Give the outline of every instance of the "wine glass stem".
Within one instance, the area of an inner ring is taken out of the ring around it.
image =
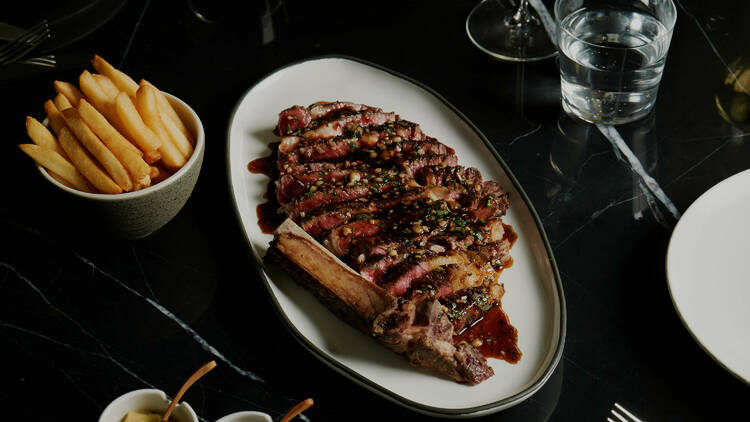
[[[529,9],[529,4],[528,0],[520,0],[519,5],[516,11],[508,23],[514,26],[520,26],[528,24],[533,20],[533,16]]]

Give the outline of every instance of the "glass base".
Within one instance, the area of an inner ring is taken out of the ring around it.
[[[466,21],[466,31],[472,43],[488,55],[501,60],[515,62],[530,62],[554,57],[557,53],[557,49],[550,39],[544,27],[532,8],[528,8],[532,15],[530,20],[519,24],[513,21],[513,17],[516,12],[518,6],[513,4],[508,0],[483,0],[471,11]]]
[[[567,101],[564,97],[562,100],[562,109],[568,116],[576,118],[592,124],[617,125],[620,125],[640,120],[649,114],[653,108],[653,103],[650,107],[646,107],[636,112],[629,114],[617,116],[612,116],[602,117],[601,115],[593,114],[577,108]]]

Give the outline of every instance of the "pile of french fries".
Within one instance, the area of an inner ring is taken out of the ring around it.
[[[48,171],[50,175],[65,186],[85,192],[115,194],[139,190],[162,181],[184,165],[193,153],[195,142],[194,138],[162,92],[145,80],[136,83],[130,76],[114,67],[98,55],[91,62],[97,74],[85,70],[80,74],[78,87],[68,82],[55,81],[53,85],[57,95],[43,104],[50,129],[32,117],[26,116],[26,132],[34,144],[19,144],[20,149]]]

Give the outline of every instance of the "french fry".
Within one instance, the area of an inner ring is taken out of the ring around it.
[[[143,121],[136,108],[133,102],[126,92],[123,91],[118,94],[115,101],[117,115],[122,122],[128,133],[132,134],[132,138],[140,149],[145,152],[157,150],[162,146],[162,142]]]
[[[35,119],[27,115],[26,120],[26,126],[28,135],[36,145],[53,150],[55,152],[61,155],[61,157],[65,158],[65,154],[62,150],[53,134],[42,124]],[[47,169],[49,175],[65,186],[75,189],[73,185],[66,181],[52,170]]]
[[[160,173],[160,171],[159,167],[153,166],[151,166],[150,169],[150,177],[153,179],[158,177]]]
[[[150,176],[146,176],[148,177],[148,181],[144,184],[138,183],[134,183],[133,190],[133,191],[137,191],[141,189],[145,188],[153,184],[150,178]]]
[[[87,70],[84,70],[79,77],[79,85],[83,94],[87,97],[88,101],[98,108],[105,116],[114,111],[114,97],[110,98],[98,83],[91,73]]]
[[[192,144],[179,129],[172,119],[170,118],[164,113],[159,110],[162,123],[164,126],[166,131],[173,143],[186,159],[192,155],[194,149]]]
[[[55,105],[52,100],[47,100],[44,104],[44,109],[46,114],[47,114],[49,125],[54,133],[59,138],[61,131],[65,126],[65,122],[63,117],[59,110]]]
[[[129,96],[134,98],[136,96],[136,92],[138,88],[138,84],[125,73],[115,68],[105,60],[96,54],[92,61],[93,67],[100,73],[106,76],[122,91],[126,92]]]
[[[81,143],[98,161],[117,185],[127,192],[132,190],[132,182],[124,166],[118,159],[86,124],[77,110],[73,108],[69,108],[62,112],[68,126]]]
[[[66,157],[56,138],[45,126],[32,117],[28,116],[26,118],[26,127],[28,136],[35,144],[52,150],[64,157]]]
[[[152,169],[154,169],[159,172],[156,176],[152,176],[152,184],[156,184],[166,179],[171,176],[172,173],[170,172],[166,169],[162,167],[157,165],[158,166],[152,166]]]
[[[79,76],[79,85],[83,93],[94,107],[119,129],[120,129],[120,123],[115,108],[114,97],[109,97],[106,93],[96,81],[92,74],[85,69]]]
[[[83,120],[87,125],[101,140],[117,158],[128,171],[133,182],[133,190],[135,190],[137,185],[150,186],[150,180],[149,174],[150,168],[141,156],[141,151],[134,146],[126,139],[89,103],[85,99],[79,103],[78,110]]]
[[[158,162],[161,158],[161,153],[157,150],[153,150],[155,151],[148,151],[143,154],[143,158],[146,163],[151,164]]]
[[[60,112],[61,112],[69,108],[72,108],[72,105],[67,98],[62,94],[58,93],[53,102]]]
[[[99,191],[105,193],[114,194],[121,193],[122,189],[103,171],[89,155],[72,133],[67,127],[63,127],[59,136],[59,140],[62,147],[78,171]]]
[[[134,145],[126,138],[113,126],[106,119],[97,109],[84,99],[78,103],[78,110],[83,119],[96,135],[100,137],[117,156],[117,151],[123,148],[126,148],[132,151],[140,157],[144,153]]]
[[[72,185],[76,189],[86,192],[96,192],[91,185],[79,172],[73,165],[59,154],[51,149],[32,144],[22,144],[18,147],[37,162],[48,170],[58,175]]]
[[[108,97],[113,98],[122,91],[112,82],[112,80],[105,75],[97,74],[92,74],[92,76],[102,89]]]
[[[72,184],[68,182],[60,176],[52,171],[48,169],[48,174],[54,179],[63,185],[67,187],[73,189],[77,189]]]
[[[90,72],[84,70],[79,77],[79,84],[82,91],[89,101],[100,113],[104,115],[111,124],[116,127],[119,132],[128,139],[133,139],[132,135],[128,132],[125,126],[120,120],[115,108],[115,97],[110,97],[101,87]]]
[[[189,141],[191,145],[195,145],[195,140],[190,132],[184,124],[184,123],[169,102],[165,95],[156,87],[145,79],[140,81],[140,85],[142,86],[146,85],[154,88],[156,92],[158,106],[162,113],[166,113],[171,119],[183,134]]]
[[[182,167],[186,161],[185,157],[176,146],[171,139],[169,134],[164,126],[157,106],[154,92],[150,87],[146,86],[138,89],[136,96],[136,107],[143,120],[146,124],[162,142],[162,146],[158,149],[162,156],[161,160],[167,167],[175,169]]]
[[[83,95],[77,87],[69,82],[59,81],[55,80],[53,83],[54,88],[57,93],[62,94],[68,99],[71,104],[78,104]]]

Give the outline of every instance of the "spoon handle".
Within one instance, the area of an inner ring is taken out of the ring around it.
[[[287,422],[289,421],[313,405],[314,403],[312,398],[307,398],[296,405],[285,414],[278,422]]]
[[[216,367],[216,362],[213,360],[202,366],[194,373],[188,378],[174,397],[169,407],[162,417],[161,422],[167,422],[176,405],[181,399],[190,386],[196,382],[200,378],[215,367]]]

